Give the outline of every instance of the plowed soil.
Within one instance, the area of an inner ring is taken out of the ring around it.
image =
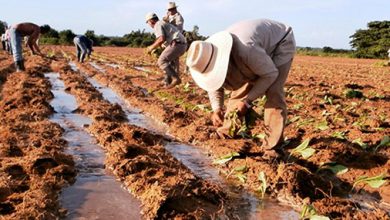
[[[143,218],[175,218],[194,219],[223,218],[234,219],[240,216],[231,204],[230,198],[221,186],[198,177],[165,150],[162,144],[168,137],[128,124],[121,106],[110,104],[85,78],[89,76],[113,89],[124,99],[147,114],[169,126],[169,133],[173,138],[205,149],[213,158],[217,159],[233,152],[238,154],[222,165],[214,164],[226,179],[241,188],[258,194],[262,182],[258,179],[261,172],[265,174],[267,185],[266,194],[299,211],[306,205],[312,206],[318,215],[323,215],[333,219],[390,219],[389,145],[379,145],[385,136],[390,136],[390,67],[378,67],[375,60],[296,56],[285,89],[289,108],[288,123],[285,132],[286,140],[277,158],[264,159],[261,146],[263,100],[259,99],[254,108],[256,118],[246,136],[233,139],[218,139],[210,119],[210,107],[206,93],[197,87],[185,70],[183,61],[181,75],[184,83],[174,88],[164,89],[160,85],[163,75],[155,66],[155,58],[145,55],[142,49],[120,48],[96,48],[90,61],[102,67],[98,69],[87,62],[76,66],[82,71],[74,71],[69,66],[69,60],[74,60],[74,47],[50,47],[43,48],[51,57],[26,56],[27,72],[15,73],[11,58],[2,51],[0,55],[0,116],[0,215],[7,219],[39,218],[44,219],[63,217],[67,211],[61,209],[57,199],[61,188],[73,182],[76,174],[73,158],[63,152],[67,144],[61,137],[63,131],[60,126],[47,120],[54,111],[48,103],[52,97],[50,84],[43,74],[49,72],[59,72],[68,92],[76,96],[79,105],[78,112],[92,118],[93,122],[88,130],[106,151],[106,164],[134,195],[141,200]],[[306,158],[292,150],[307,139],[314,153]],[[381,175],[382,184],[376,189],[363,181],[357,182],[360,177],[374,177]],[[330,169],[335,164],[343,166],[345,172],[335,173]]]

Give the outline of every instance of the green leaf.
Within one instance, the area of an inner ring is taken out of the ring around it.
[[[234,175],[239,179],[240,182],[245,183],[247,179],[246,175],[242,173],[238,173]]]
[[[300,154],[304,159],[308,159],[310,157],[315,153],[315,149],[309,147],[309,143],[311,139],[307,139],[304,141],[298,146],[292,150],[290,156],[293,155]]]
[[[239,153],[235,152],[231,152],[233,153],[230,153],[219,158],[213,161],[213,164],[217,164],[221,165],[226,163],[231,160],[235,157],[240,156]]]
[[[317,124],[316,128],[319,130],[323,131],[328,129],[329,127],[327,123],[327,121],[323,121],[321,122],[318,124]]]
[[[266,135],[267,134],[261,133],[260,134],[256,134],[251,137],[254,139],[265,139]]]
[[[363,142],[361,139],[362,138],[359,138],[352,141],[352,143],[358,144],[362,149],[366,149],[368,146],[368,144]]]
[[[390,146],[390,137],[386,135],[387,136],[384,136],[379,145],[377,145],[374,151],[376,151],[381,147]]]
[[[304,205],[301,212],[300,219],[308,218],[317,214],[317,212],[313,206],[309,204],[305,205]]]
[[[372,187],[373,188],[378,188],[387,182],[387,180],[385,180],[386,176],[384,173],[377,176],[371,177],[362,176],[358,177],[358,178],[353,185],[352,189],[353,188],[358,184],[361,183],[365,183]]]
[[[310,158],[315,152],[315,149],[311,148],[307,148],[301,151],[300,152],[303,158],[306,159]]]
[[[338,131],[334,132],[331,136],[342,140],[344,140],[347,138],[345,136],[346,132],[344,131]]]
[[[265,174],[263,171],[259,173],[258,179],[261,183],[261,184],[258,189],[258,190],[261,194],[261,197],[264,198],[266,192],[267,186],[268,188]]]
[[[243,166],[239,166],[235,168],[234,167],[234,171],[239,172],[246,172],[248,169],[247,165],[241,165]]]
[[[335,175],[340,175],[346,173],[348,170],[348,168],[344,166],[339,164],[331,163],[332,164],[328,164],[323,167],[320,168],[323,169],[328,169],[332,171]]]

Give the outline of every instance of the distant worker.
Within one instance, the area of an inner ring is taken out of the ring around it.
[[[167,22],[177,27],[178,29],[184,36],[185,38],[184,31],[184,20],[181,14],[177,11],[177,7],[175,3],[176,2],[169,2],[167,6],[167,14],[163,19],[163,21]],[[178,74],[180,74],[180,62],[178,57],[174,62],[176,69],[175,69]]]
[[[37,43],[41,34],[44,34],[51,30],[49,25],[39,26],[35,24],[31,23],[19,23],[11,27],[9,31],[12,50],[16,68],[16,71],[20,72],[25,70],[24,63],[22,45],[22,37],[28,36],[26,44],[30,49],[33,55],[37,54],[43,56]]]
[[[284,89],[283,88],[289,72],[296,49],[292,28],[284,24],[275,21],[264,19],[237,22],[224,31],[214,34],[205,41],[194,41],[190,46],[186,63],[194,80],[198,86],[208,92],[213,111],[212,120],[213,124],[218,127],[217,132],[221,137],[229,137],[230,122],[224,116],[223,110],[224,96],[224,89],[231,91],[230,98],[227,105],[226,116],[230,113],[236,111],[238,116],[243,117],[251,107],[253,101],[266,95],[267,100],[265,104],[264,120],[266,128],[266,137],[262,147],[265,152],[263,157],[268,158],[276,157],[275,147],[283,141],[283,134],[287,113]]]
[[[78,62],[83,63],[86,56],[89,58],[93,50],[92,48],[93,46],[93,41],[83,35],[79,35],[74,38],[74,43],[76,47],[76,50]]]
[[[390,59],[390,49],[386,52],[388,52],[388,56]]]
[[[176,2],[169,2],[167,8],[167,14],[164,18],[163,16],[163,21],[170,23],[177,27],[179,30],[179,31],[183,32],[184,24],[184,20],[181,14],[177,11],[177,7],[175,3]]]
[[[12,27],[10,27],[8,28],[7,28],[5,32],[6,44],[6,49],[10,55],[14,54],[12,52],[11,42],[10,33],[10,29]]]
[[[1,36],[1,41],[3,50],[6,50],[6,35],[4,32]]]
[[[166,47],[160,56],[157,63],[160,69],[163,70],[166,75],[164,81],[164,86],[170,88],[180,84],[181,80],[177,71],[177,67],[175,61],[177,59],[185,53],[187,45],[186,46],[186,41],[182,33],[173,25],[169,23],[160,20],[155,13],[148,13],[146,16],[146,22],[154,29],[154,33],[156,37],[155,41],[152,45],[147,48],[147,52],[150,53],[155,49],[163,45]]]

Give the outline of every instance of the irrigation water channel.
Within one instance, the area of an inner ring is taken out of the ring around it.
[[[104,152],[98,145],[94,144],[94,139],[82,128],[90,123],[90,119],[80,115],[71,113],[78,107],[75,98],[66,92],[63,84],[57,73],[47,74],[51,82],[54,98],[51,104],[56,112],[51,119],[62,126],[65,130],[65,138],[69,143],[69,149],[66,151],[74,156],[79,173],[75,184],[63,190],[61,197],[61,204],[68,210],[68,219],[140,219],[140,202],[130,195],[126,190],[122,189],[120,184],[108,170],[104,169]],[[283,206],[274,201],[266,199],[262,201],[252,194],[236,188],[225,181],[219,174],[218,170],[211,166],[212,160],[202,149],[182,143],[172,142],[166,142],[165,147],[169,152],[186,166],[195,174],[202,178],[213,182],[222,186],[237,204],[234,204],[241,219],[299,219],[299,214],[288,207]],[[168,127],[143,114],[138,110],[133,108],[120,97],[109,87],[103,86],[93,79],[88,77],[89,82],[102,93],[104,98],[112,103],[118,103],[126,113],[130,124],[136,125],[158,133],[167,135]],[[104,74],[104,69],[93,62],[89,64]],[[79,71],[74,63],[70,63],[72,70]]]

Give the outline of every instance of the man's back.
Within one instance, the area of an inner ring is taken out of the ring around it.
[[[22,36],[30,36],[34,34],[35,35],[39,35],[40,31],[40,27],[38,25],[31,23],[25,22],[27,23],[20,23],[13,26],[21,35]]]

